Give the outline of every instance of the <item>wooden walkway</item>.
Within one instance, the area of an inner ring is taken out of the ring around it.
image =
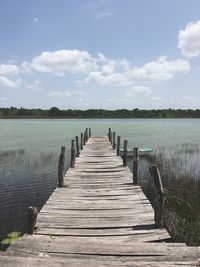
[[[128,168],[123,166],[121,158],[116,156],[116,152],[112,149],[107,137],[94,137],[89,139],[81,153],[79,158],[76,157],[75,168],[70,168],[66,174],[65,179],[65,187],[56,189],[41,210],[37,219],[37,229],[33,235],[25,235],[13,243],[5,253],[1,253],[0,260],[0,266],[21,266],[49,266],[53,267],[62,266],[139,266],[198,266],[198,258],[200,258],[200,248],[196,247],[188,247],[184,244],[170,243],[170,237],[165,229],[155,229],[154,216],[154,212],[149,202],[139,186],[133,185],[132,178],[132,174]]]

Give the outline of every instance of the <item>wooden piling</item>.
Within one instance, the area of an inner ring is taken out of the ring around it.
[[[72,167],[73,169],[75,162],[76,153],[75,146],[75,140],[71,140],[71,158],[70,167]]]
[[[77,135],[76,138],[76,156],[79,157],[80,153],[79,143],[79,139]]]
[[[35,207],[30,206],[29,208],[28,206],[28,234],[33,234],[34,231],[36,227],[36,220],[38,212],[37,208]]]
[[[116,147],[116,134],[117,133],[113,132],[113,135],[112,140],[113,138],[112,144],[114,150]]]
[[[133,183],[136,184],[137,184],[139,171],[139,150],[136,146],[134,149],[133,147]]]
[[[87,144],[86,143],[86,131],[84,131],[83,140],[83,145]]]
[[[64,169],[65,153],[65,148],[63,145],[61,148],[61,153],[59,158],[58,167],[58,185],[59,187],[63,187],[64,185]]]
[[[85,131],[86,133],[86,143],[88,140],[88,129],[87,127]]]
[[[91,128],[89,128],[89,138],[91,138]]]
[[[155,197],[155,215],[154,213],[155,219],[155,224],[156,228],[161,228],[163,225],[163,218],[162,218],[164,206],[165,198],[164,190],[163,189],[162,182],[158,168],[158,166],[156,165],[152,165],[148,168],[150,169],[151,179],[154,191]]]
[[[111,141],[111,128],[109,128],[108,136],[109,138],[110,143]]]
[[[123,154],[123,158],[122,156],[123,160],[123,166],[127,166],[127,151],[128,141],[126,140],[124,140]]]
[[[121,137],[119,136],[117,136],[117,156],[120,156],[120,141]]]
[[[80,142],[80,148],[82,151],[83,147],[83,133],[81,133]]]

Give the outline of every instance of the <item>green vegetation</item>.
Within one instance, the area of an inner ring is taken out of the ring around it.
[[[57,107],[53,107],[48,110],[36,109],[30,109],[10,107],[11,108],[0,108],[0,118],[200,118],[200,109],[193,110],[191,109],[183,110],[179,109],[175,110],[176,109],[148,110],[141,110],[136,108],[132,110],[123,109],[113,110],[96,109],[80,110],[76,110],[69,109],[65,110],[61,110]]]
[[[196,165],[195,158],[197,159],[199,154],[200,145],[185,144],[173,150],[158,149],[153,156],[149,156],[149,162],[158,164],[166,196],[166,199],[164,213],[164,224],[175,242],[183,242],[189,245],[200,245],[200,182],[199,171]],[[154,198],[150,182],[143,182],[142,186],[147,196],[151,201],[152,206]],[[187,165],[189,159],[192,161]]]
[[[10,232],[12,233],[8,233],[6,238],[5,239],[1,241],[1,250],[6,250],[6,249],[11,243],[19,238],[21,233],[19,232]]]

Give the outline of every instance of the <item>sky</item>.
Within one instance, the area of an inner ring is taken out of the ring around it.
[[[10,107],[39,108],[48,109],[55,106],[61,109],[125,109],[163,109],[167,108],[194,109],[200,109],[200,0],[194,0],[56,0],[0,0],[0,107]]]

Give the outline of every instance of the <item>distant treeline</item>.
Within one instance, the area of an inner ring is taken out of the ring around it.
[[[36,109],[30,109],[10,107],[11,108],[0,108],[0,118],[200,118],[200,109],[193,110],[191,109],[184,110],[182,109],[169,109],[145,110],[136,108],[132,110],[123,109],[111,110],[98,109],[78,110],[66,109],[68,110],[61,110],[57,107],[53,107],[48,110]]]

